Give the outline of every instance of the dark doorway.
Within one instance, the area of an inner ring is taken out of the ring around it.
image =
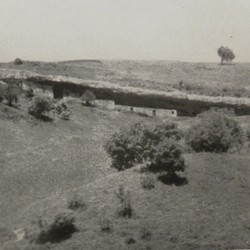
[[[63,85],[58,85],[60,84],[56,85],[53,87],[53,94],[55,99],[62,99],[64,95],[64,90]]]
[[[152,113],[153,116],[156,116],[156,110],[153,110]]]

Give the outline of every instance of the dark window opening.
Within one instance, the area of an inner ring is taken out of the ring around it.
[[[62,85],[55,85],[53,88],[53,94],[55,99],[62,99],[64,95],[64,89]]]
[[[153,116],[156,116],[156,110],[153,110],[152,112]]]
[[[130,107],[130,111],[133,112],[133,107]]]

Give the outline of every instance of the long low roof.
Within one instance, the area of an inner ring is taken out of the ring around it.
[[[40,74],[30,71],[25,70],[5,69],[0,69],[0,80],[12,79],[29,80],[34,80],[36,79],[40,81],[48,81],[56,83],[69,83],[77,85],[88,86],[94,88],[103,88],[112,89],[113,91],[117,91],[127,93],[132,93],[140,95],[157,95],[163,97],[171,97],[180,99],[200,101],[202,102],[221,103],[236,105],[245,105],[250,106],[250,98],[226,97],[219,96],[215,97],[211,96],[200,95],[183,93],[183,92],[177,90],[172,92],[168,92],[157,90],[147,89],[136,87],[121,86],[117,84],[109,83],[111,82],[100,81],[88,80],[77,78],[58,75],[44,75]]]

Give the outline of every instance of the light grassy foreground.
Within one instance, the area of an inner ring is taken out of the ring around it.
[[[71,105],[73,112],[72,120],[66,121],[57,119],[52,123],[39,122],[25,115],[19,119],[6,119],[6,108],[1,104],[0,137],[0,163],[1,167],[0,184],[0,214],[1,218],[0,237],[2,249],[22,250],[26,249],[58,249],[62,250],[75,249],[139,249],[163,249],[221,249],[250,248],[249,234],[250,222],[249,208],[250,204],[249,194],[250,186],[249,149],[246,148],[240,152],[232,154],[215,154],[205,153],[184,155],[187,167],[186,176],[189,183],[183,186],[167,185],[157,179],[155,189],[149,190],[143,189],[140,182],[142,173],[138,172],[138,167],[122,172],[118,172],[110,168],[110,161],[103,148],[103,144],[109,135],[120,128],[128,126],[136,122],[154,123],[160,122],[149,117],[141,117],[134,114],[103,111],[92,108],[88,109],[73,101]],[[17,241],[12,232],[15,229],[24,229],[30,227],[32,221],[37,219],[40,215],[51,216],[67,209],[67,201],[77,192],[82,198],[87,207],[75,211],[76,225],[79,231],[73,234],[71,238],[60,243],[32,246],[25,240]],[[119,202],[115,194],[120,185],[124,185],[125,189],[131,191],[131,202],[134,213],[131,219],[120,218],[116,215]],[[103,219],[111,221],[113,228],[111,233],[101,232],[100,226]],[[183,118],[177,121],[182,128],[186,128],[192,124],[192,120]],[[241,123],[247,125],[248,119],[240,118]],[[145,238],[145,228],[151,233]],[[9,113],[16,114],[15,110],[8,110]]]

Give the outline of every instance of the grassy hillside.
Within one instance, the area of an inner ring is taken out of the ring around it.
[[[156,187],[152,190],[143,190],[140,184],[141,173],[131,170],[120,173],[115,173],[78,188],[77,192],[83,197],[86,207],[76,213],[76,224],[79,232],[75,233],[72,238],[57,244],[49,244],[46,249],[92,249],[191,249],[240,249],[249,248],[249,207],[250,203],[249,196],[249,170],[248,165],[249,157],[245,155],[223,155],[200,154],[198,155],[185,155],[186,162],[189,167],[187,173],[189,184],[179,187],[166,185],[160,181],[156,181]],[[37,202],[28,207],[20,213],[19,225],[28,227],[30,222],[41,214],[49,216],[63,210],[67,207],[67,200],[76,190],[66,192],[54,195],[43,201]],[[115,192],[122,183],[127,189],[131,191],[134,214],[131,219],[117,218],[116,211],[119,205]],[[109,233],[101,232],[101,223],[104,218],[112,221],[113,231]],[[27,245],[25,241],[20,241],[18,246]],[[128,239],[133,239],[133,243],[129,243]],[[143,235],[146,228],[147,236]],[[16,246],[15,242],[8,245]]]
[[[136,114],[114,112],[82,107],[76,99],[69,102],[73,112],[73,117],[69,122],[57,119],[52,123],[38,121],[26,115],[27,102],[21,99],[20,110],[9,108],[0,103],[0,162],[1,166],[0,185],[0,214],[1,218],[0,231],[0,241],[3,249],[29,250],[34,249],[58,249],[62,250],[71,249],[148,249],[217,249],[250,248],[249,234],[250,222],[249,208],[250,204],[249,193],[250,187],[249,148],[244,149],[240,152],[232,154],[215,154],[205,153],[184,155],[188,171],[184,174],[188,180],[188,184],[181,186],[169,185],[157,179],[155,188],[151,190],[142,189],[141,182],[141,174],[138,167],[122,172],[118,172],[110,168],[110,161],[103,148],[103,144],[109,135],[120,128],[126,127],[136,122],[151,123],[161,122],[154,118],[137,116]],[[76,224],[79,231],[73,234],[71,238],[60,243],[32,246],[26,240],[16,241],[11,230],[18,228],[22,229],[31,227],[32,221],[37,220],[41,214],[49,217],[67,209],[67,202],[77,192],[82,198],[86,207],[75,212]],[[116,216],[119,202],[115,194],[121,184],[131,192],[131,202],[134,213],[130,220]],[[110,220],[113,230],[109,233],[101,231],[102,220]],[[186,129],[193,123],[192,119],[181,118],[177,120],[181,128]],[[239,118],[244,127],[249,125],[249,118]]]
[[[37,121],[27,116],[26,103],[22,101],[20,110],[16,110],[0,104],[0,149],[1,158],[0,195],[1,207],[0,211],[1,221],[13,216],[17,210],[38,199],[45,198],[50,194],[85,184],[114,172],[110,167],[110,161],[103,148],[103,144],[111,133],[120,128],[138,121],[148,122],[152,122],[152,118],[147,118],[138,116],[131,114],[104,111],[93,108],[85,108],[75,101],[72,101],[71,106],[73,113],[72,119],[68,121],[57,119],[53,123]]]
[[[0,64],[0,69],[19,69],[28,70],[43,74],[61,75],[90,80],[98,80],[105,81],[125,86],[142,87],[147,89],[151,89],[167,91],[178,89],[187,93],[194,93],[203,95],[216,96],[222,95],[223,96],[250,97],[250,92],[249,88],[250,84],[250,63],[238,63],[230,65],[221,65],[214,63],[192,63],[180,62],[158,61],[98,61],[80,60],[78,61],[73,61],[53,63],[33,62],[26,62],[22,65],[14,65],[13,63],[5,64]]]

